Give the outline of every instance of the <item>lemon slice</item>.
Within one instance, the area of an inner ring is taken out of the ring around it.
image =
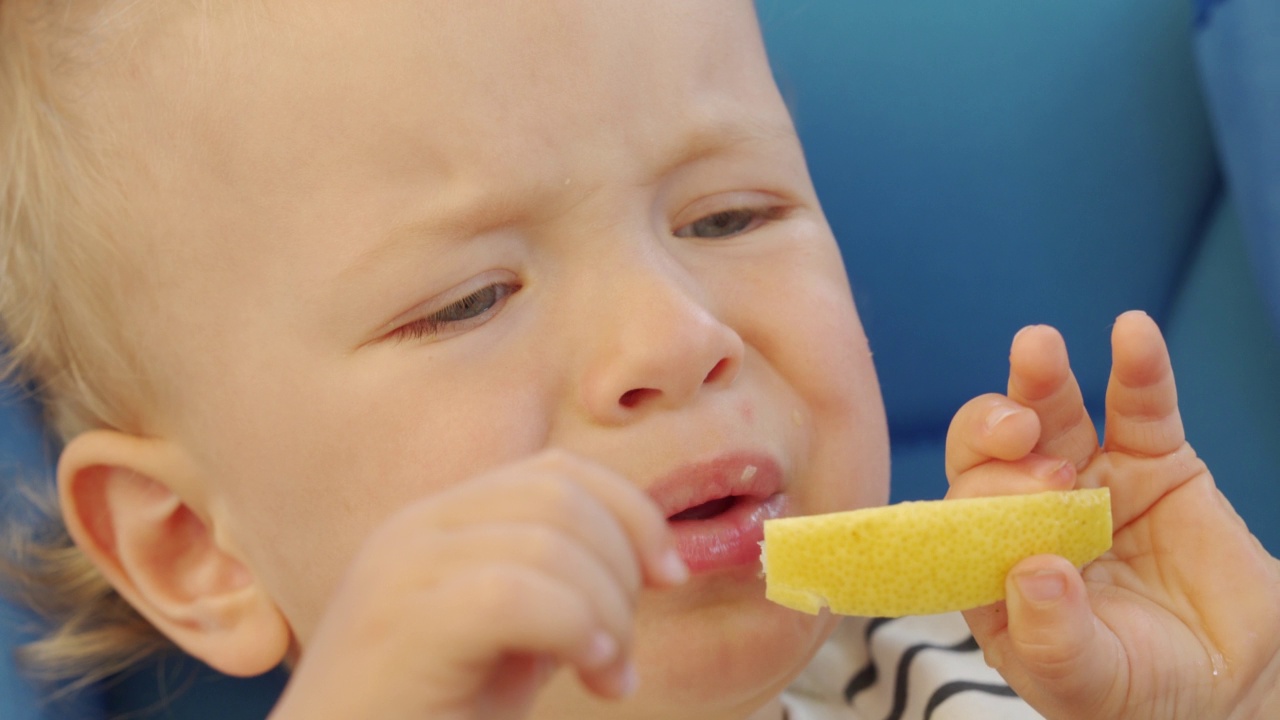
[[[805,517],[772,519],[765,522],[762,558],[768,599],[797,610],[816,614],[823,606],[838,614],[891,617],[965,610],[1003,599],[1006,575],[1017,562],[1035,554],[1057,554],[1081,567],[1111,547],[1112,527],[1108,488],[954,500],[906,502],[888,506]]]

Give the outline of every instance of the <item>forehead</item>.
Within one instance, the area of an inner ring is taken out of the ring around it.
[[[749,0],[648,0],[641,2],[578,0],[502,0],[490,2],[395,0],[373,3],[278,0],[253,4],[254,12],[214,9],[196,13],[175,3],[165,21],[152,24],[102,96],[146,136],[148,145],[173,141],[163,154],[172,158],[200,151],[209,168],[229,173],[246,158],[292,170],[321,163],[315,141],[326,140],[325,154],[349,172],[364,159],[419,167],[424,159],[447,171],[453,148],[468,148],[467,165],[485,157],[507,163],[514,153],[551,147],[564,154],[604,136],[639,147],[654,141],[664,127],[683,121],[725,121],[693,114],[740,116],[741,110],[724,104],[769,104],[773,90]]]
[[[779,138],[793,156],[789,117],[772,81],[750,0],[378,0],[249,0],[213,2],[134,2],[151,10],[109,41],[86,92],[92,115],[101,119],[130,208],[130,261],[140,264],[141,324],[164,345],[182,335],[179,318],[235,306],[245,311],[210,315],[206,333],[268,331],[273,307],[293,318],[309,315],[303,299],[318,297],[337,305],[326,285],[398,228],[438,216],[493,215],[491,197],[510,201],[513,215],[546,198],[546,213],[570,206],[593,188],[642,187],[680,157],[720,143]]]
[[[440,189],[510,198],[572,178],[575,188],[645,181],[695,135],[787,134],[791,125],[769,71],[750,0],[488,0],[479,3],[448,0],[243,0],[193,9],[187,2],[153,5],[163,16],[136,29],[94,91],[116,133],[125,185],[134,190],[140,237],[165,245],[164,252],[200,253],[199,234],[219,240],[202,246],[217,258],[183,258],[190,267],[233,263],[231,238],[243,238],[242,248],[262,264],[262,240],[307,237],[309,256],[339,259],[360,252],[345,240],[379,233],[378,223],[402,224],[449,203]],[[304,223],[324,227],[335,247],[322,249]]]

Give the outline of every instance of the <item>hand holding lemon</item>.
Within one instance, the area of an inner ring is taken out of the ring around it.
[[[1060,334],[1044,326],[1026,328],[1013,342],[1007,395],[988,394],[969,401],[954,417],[946,443],[947,500],[774,521],[765,528],[764,558],[768,597],[799,610],[878,615],[930,613],[961,609],[989,664],[998,670],[1015,691],[1048,719],[1280,718],[1280,562],[1264,550],[1218,490],[1210,472],[1185,439],[1169,355],[1158,326],[1142,312],[1120,315],[1112,331],[1113,364],[1106,397],[1105,429],[1101,439],[1086,409]]]

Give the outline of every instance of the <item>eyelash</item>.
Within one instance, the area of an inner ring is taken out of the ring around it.
[[[389,337],[394,340],[401,341],[421,340],[433,338],[445,330],[472,322],[488,314],[518,290],[519,286],[508,283],[496,283],[484,287],[420,319],[409,323],[394,330]]]
[[[755,207],[733,208],[712,213],[676,229],[673,233],[676,237],[688,238],[719,239],[733,237],[754,230],[764,223],[784,218],[790,212],[788,207],[771,206],[761,208]],[[744,215],[749,215],[745,226],[732,229],[722,234],[702,235],[694,235],[692,228],[700,223],[711,221],[722,224],[727,220]]]
[[[518,285],[497,283],[482,288],[425,317],[402,326],[391,332],[388,338],[398,341],[410,341],[434,338],[444,330],[471,322],[489,313],[519,289]],[[790,210],[785,207],[772,206],[761,208],[750,207],[729,209],[709,214],[675,230],[673,234],[678,237],[713,239],[729,238],[751,231],[765,223],[784,218]],[[722,225],[729,219],[740,218],[743,214],[747,215],[745,225],[733,228],[722,234],[694,235],[692,228],[700,223],[711,221]]]

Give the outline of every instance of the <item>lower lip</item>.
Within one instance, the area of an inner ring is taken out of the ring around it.
[[[742,498],[726,512],[708,519],[670,522],[676,537],[677,548],[691,573],[700,574],[752,565],[759,567],[764,520],[784,515],[787,498],[780,493],[766,498]]]

